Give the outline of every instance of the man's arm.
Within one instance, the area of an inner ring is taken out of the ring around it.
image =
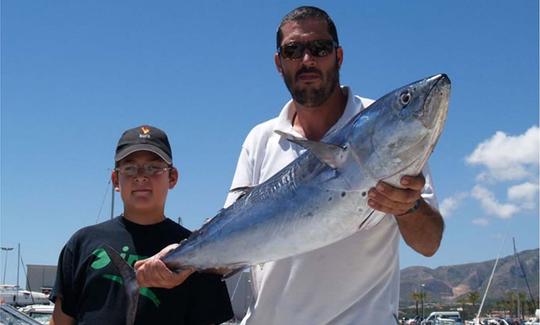
[[[74,325],[75,323],[75,319],[70,316],[66,314],[62,311],[62,299],[58,296],[55,301],[55,306],[54,308],[52,317],[49,323],[51,325]]]
[[[396,216],[396,218],[401,233],[406,243],[416,251],[427,257],[433,256],[439,248],[444,228],[444,222],[442,217],[438,211],[434,209],[422,199],[420,199],[418,208],[416,211]]]
[[[401,180],[401,185],[405,188],[401,189],[380,181],[375,188],[370,189],[368,204],[375,209],[395,216],[400,231],[406,243],[417,252],[428,257],[434,255],[440,245],[444,228],[444,222],[440,213],[424,201],[421,196],[421,192],[425,184],[425,177],[421,174],[417,176],[404,176]]]

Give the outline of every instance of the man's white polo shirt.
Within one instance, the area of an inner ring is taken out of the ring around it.
[[[394,324],[399,302],[399,230],[394,217],[389,214],[381,218],[370,219],[360,231],[345,239],[328,246],[300,255],[252,267],[252,282],[255,299],[242,323],[251,324]],[[291,100],[283,108],[279,116],[254,127],[248,135],[242,147],[231,188],[257,185],[268,179],[303,153],[305,149],[293,144],[275,132],[276,130],[298,137],[302,136],[292,128],[292,120],[295,113]],[[341,128],[355,115],[374,101],[355,96],[347,86],[343,88],[349,94],[344,114],[328,132]],[[429,170],[425,169],[426,184],[422,196],[431,206],[436,206]],[[235,193],[230,193],[224,206],[232,204],[237,198]]]

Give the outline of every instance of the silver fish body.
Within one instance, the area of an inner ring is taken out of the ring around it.
[[[410,84],[395,90],[382,97],[350,120],[342,129],[327,135],[322,142],[314,142],[302,139],[288,138],[293,142],[306,148],[306,152],[265,182],[250,189],[233,204],[219,213],[162,259],[171,270],[192,267],[199,269],[222,268],[236,268],[277,260],[310,251],[333,243],[349,236],[358,230],[368,218],[381,218],[384,214],[370,208],[367,204],[367,193],[380,179],[397,187],[402,176],[419,174],[427,161],[440,135],[446,120],[450,90],[450,80],[445,74],[439,74]]]

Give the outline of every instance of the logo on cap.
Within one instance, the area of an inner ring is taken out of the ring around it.
[[[144,126],[142,127],[141,128],[142,133],[139,134],[139,138],[148,138],[152,137],[150,135],[150,128]]]

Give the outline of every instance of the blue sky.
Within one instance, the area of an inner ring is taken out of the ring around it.
[[[173,147],[174,160],[182,175],[179,184],[169,195],[166,213],[173,219],[181,217],[188,228],[195,229],[222,207],[243,139],[254,125],[275,116],[290,97],[274,66],[275,32],[281,17],[301,3],[294,1],[41,1],[7,0],[1,2],[1,246],[16,247],[19,242],[25,264],[55,264],[60,249],[76,229],[110,218],[110,188],[107,192],[116,141],[123,130],[145,123],[167,130]],[[538,0],[513,1],[386,1],[317,1],[310,3],[328,11],[335,21],[344,51],[341,81],[360,95],[376,99],[394,88],[430,75],[445,71],[453,83],[448,121],[430,162],[439,201],[445,215],[446,227],[441,249],[433,258],[423,258],[401,243],[401,266],[422,265],[432,267],[493,259],[499,254],[501,238],[515,236],[519,250],[539,247],[538,194],[538,110]],[[7,282],[15,282],[16,251],[8,253]],[[501,249],[504,255],[512,253],[511,240]],[[1,252],[0,259],[3,271],[5,254]],[[116,214],[121,212],[121,204],[116,204]]]

